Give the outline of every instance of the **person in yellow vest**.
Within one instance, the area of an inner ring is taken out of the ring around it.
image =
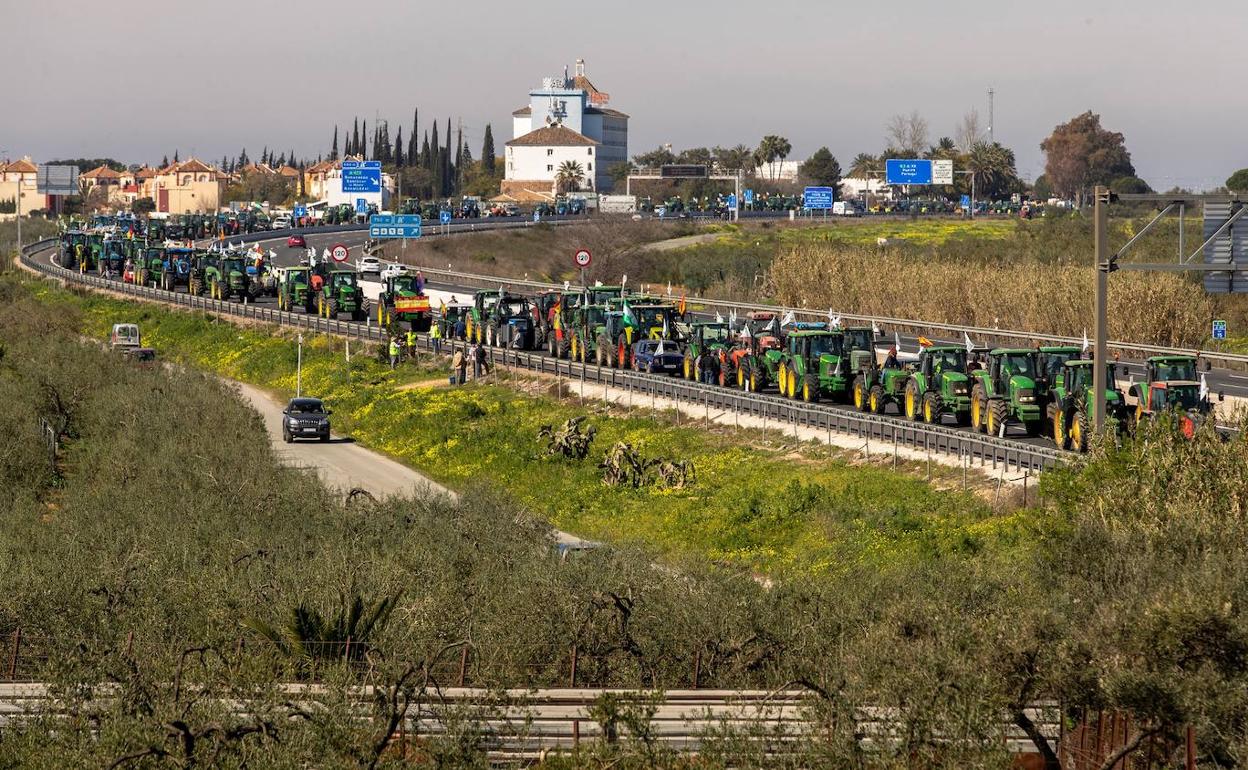
[[[431,325],[430,336],[435,354],[440,354],[441,340],[442,338],[441,323],[435,323]]]
[[[390,367],[393,371],[396,367],[399,359],[400,349],[398,338],[393,335],[390,340],[389,348]]]
[[[416,346],[417,342],[416,333],[412,330],[409,329],[406,335],[406,344],[409,358],[414,359],[416,355]]]

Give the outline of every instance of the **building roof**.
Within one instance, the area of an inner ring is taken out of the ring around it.
[[[178,173],[188,173],[215,172],[214,168],[195,158],[192,158],[185,161],[177,163],[172,163],[158,172],[158,175],[168,175]]]
[[[532,114],[531,105],[527,105],[512,112],[512,116],[519,117],[528,116]]]
[[[601,144],[595,140],[561,125],[556,124],[537,129],[510,141],[506,142],[506,146],[543,146],[547,147],[564,146],[595,146]]]
[[[8,163],[0,163],[0,172],[27,173],[37,173],[38,169],[28,158],[24,158]]]
[[[160,172],[156,169],[144,166],[134,173],[137,180],[146,180],[154,177]]]
[[[630,116],[620,111],[614,109],[602,107],[594,107],[590,106],[585,110],[586,114],[600,114],[613,117],[629,118]]]
[[[324,173],[334,168],[335,164],[334,161],[330,161],[322,161],[315,164],[306,169],[305,173],[311,174],[320,173]]]
[[[297,169],[289,165],[283,165],[278,171],[279,174],[285,177],[298,177],[300,173]]]
[[[110,179],[115,180],[120,178],[120,173],[104,165],[102,165],[81,174],[81,178],[88,179]],[[5,170],[16,171],[12,166],[17,164],[10,164],[10,167]]]

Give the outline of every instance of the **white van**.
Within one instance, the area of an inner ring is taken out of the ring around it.
[[[861,215],[855,204],[851,201],[840,200],[834,202],[831,212],[833,216],[844,216],[855,217]]]

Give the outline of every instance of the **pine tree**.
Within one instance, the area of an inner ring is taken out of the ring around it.
[[[220,166],[219,167],[222,172],[228,173],[229,163],[228,157],[223,155]]]
[[[180,161],[179,157],[179,153],[177,149],[175,149],[174,162],[175,163],[179,163]]]
[[[487,174],[492,175],[495,173],[495,166],[496,162],[494,142],[491,125],[488,122],[485,129],[481,160],[483,168]]]
[[[401,168],[404,166],[404,146],[402,138],[402,128],[400,124],[397,129],[396,133],[396,137],[393,150],[393,162],[396,167]]]
[[[238,159],[237,164],[237,168],[241,170],[243,168],[249,163],[249,159],[245,148],[243,148]]]
[[[287,156],[287,164],[293,167],[297,165],[295,155],[292,149]]]
[[[170,165],[169,160],[167,155],[162,157],[162,162],[161,169],[166,168]]]
[[[338,127],[335,125],[330,155],[331,159],[336,159],[338,156]]]

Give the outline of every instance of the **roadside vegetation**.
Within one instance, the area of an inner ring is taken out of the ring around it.
[[[687,688],[697,660],[702,687],[796,687],[808,691],[812,733],[780,742],[774,725],[738,726],[711,740],[702,759],[712,767],[984,767],[1005,765],[1004,729],[1031,725],[1021,707],[1043,699],[1059,703],[1070,726],[1095,711],[1125,711],[1138,758],[1166,768],[1180,760],[1186,727],[1194,727],[1200,763],[1233,768],[1248,763],[1248,531],[1242,511],[1248,483],[1244,433],[1226,442],[1205,429],[1187,442],[1163,419],[1120,448],[1099,445],[1082,464],[1047,475],[1022,548],[954,535],[965,546],[893,551],[827,568],[779,574],[767,585],[694,556],[674,561],[624,545],[556,559],[541,506],[511,494],[473,484],[462,501],[342,498],[301,471],[280,466],[256,417],[217,380],[194,369],[137,368],[77,338],[81,329],[96,337],[111,314],[138,321],[164,354],[238,376],[290,366],[288,345],[264,329],[250,329],[6,280],[0,284],[0,427],[5,434],[0,639],[24,633],[17,677],[51,682],[65,707],[61,715],[11,724],[0,737],[0,764],[17,766],[388,766],[410,761],[447,766],[484,766],[486,740],[454,710],[440,712],[445,733],[411,740],[404,758],[389,740],[393,704],[455,681],[459,650],[468,647],[467,683],[517,686],[567,683],[571,645],[579,650],[578,684]],[[935,498],[897,478],[885,488],[860,468],[838,480],[834,464],[808,464],[805,473],[824,482],[792,485],[771,504],[778,521],[804,505],[831,506],[846,526],[922,529]],[[341,408],[363,432],[370,413],[412,431],[404,411],[428,406],[423,422],[471,426],[464,434],[485,440],[479,468],[512,462],[502,455],[515,447],[477,430],[489,413],[517,412],[508,426],[530,426],[517,399],[489,388],[465,387],[456,398],[391,405],[402,393],[372,359],[357,358],[350,372],[353,386],[379,395]],[[646,737],[644,708],[611,744],[587,740],[582,756],[546,765],[627,768],[687,766]],[[311,353],[308,380],[340,394],[348,374],[328,372],[342,353]],[[859,715],[881,705],[895,710],[895,741],[870,740]],[[342,687],[353,682],[384,687],[365,720],[352,718]],[[303,680],[328,685],[316,709],[290,700],[272,684]],[[684,503],[684,525],[695,528],[725,505],[717,498],[711,508]],[[39,419],[53,423],[60,445],[50,462]],[[558,468],[558,462],[530,458],[520,470],[533,477]],[[246,697],[246,713],[227,713],[219,698]],[[679,430],[659,429],[663,441],[693,442]],[[603,702],[595,712],[605,719],[619,706]],[[876,498],[907,503],[872,507]]]

